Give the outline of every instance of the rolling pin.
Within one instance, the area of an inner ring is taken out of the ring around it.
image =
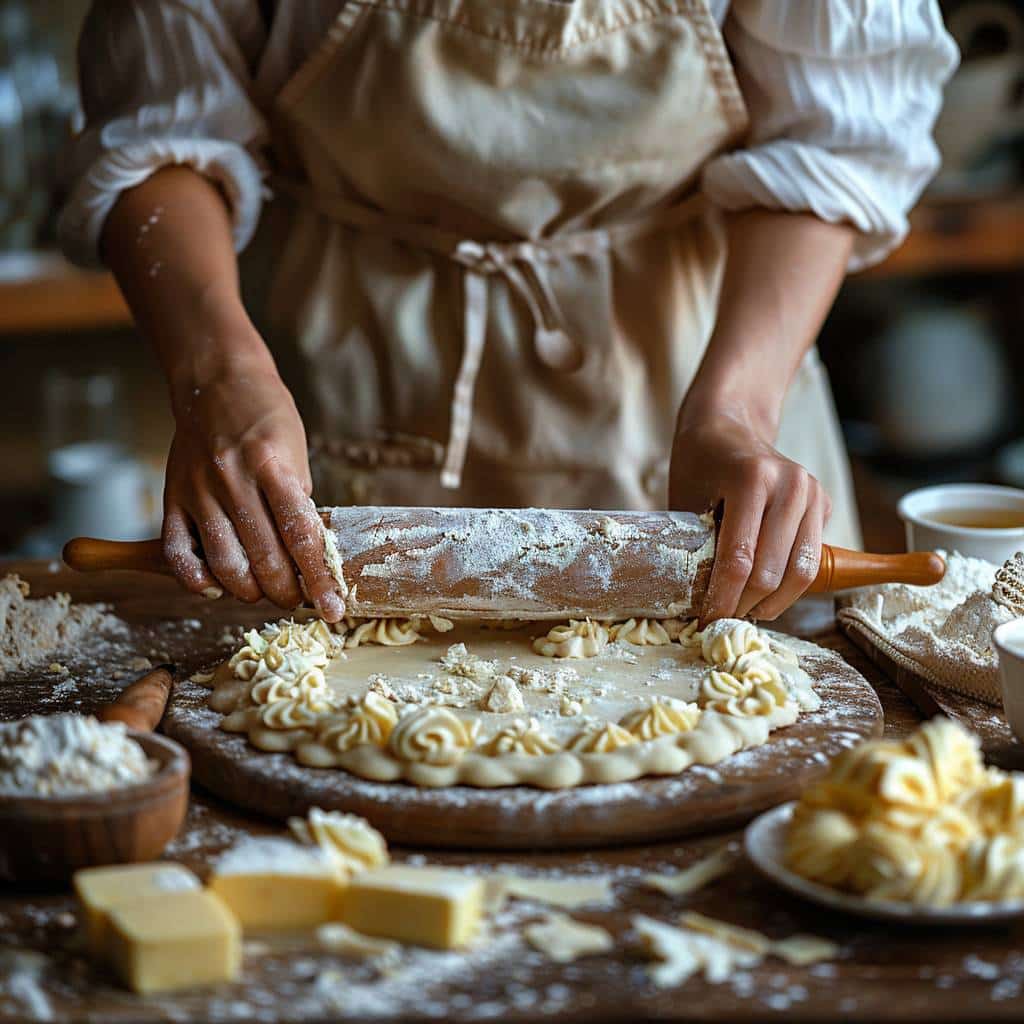
[[[349,615],[364,617],[435,615],[454,618],[523,619],[690,617],[698,615],[714,561],[715,527],[711,516],[682,512],[614,512],[530,509],[379,508],[350,506],[320,510],[329,566],[337,580]],[[888,555],[866,553],[825,546],[812,593],[894,581],[925,586],[940,581],[946,569],[942,558],[931,552]],[[64,548],[65,563],[80,571],[128,569],[168,573],[159,540],[118,543],[77,537]]]
[[[133,731],[142,732],[151,732],[155,730],[164,713],[173,681],[175,665],[165,664],[156,667],[125,688],[115,700],[101,707],[95,714],[98,719],[105,722],[120,721]]]

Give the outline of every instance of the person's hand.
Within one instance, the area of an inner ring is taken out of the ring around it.
[[[206,376],[198,387],[193,378],[176,389],[173,398],[176,429],[168,461],[164,497],[163,552],[177,579],[191,592],[209,594],[222,587],[243,601],[254,602],[265,596],[282,608],[294,608],[303,599],[297,569],[321,615],[330,622],[340,618],[344,607],[335,581],[324,561],[324,546],[318,518],[310,497],[312,490],[304,428],[290,394],[268,359],[237,362]]]
[[[781,455],[765,438],[767,432],[738,410],[695,414],[683,407],[677,426],[672,455],[669,490],[670,508],[700,512],[722,505],[722,517],[717,542],[716,556],[700,619],[701,627],[718,618],[751,616],[758,619],[774,619],[803,594],[816,577],[820,563],[822,532],[831,512],[831,501],[817,480],[801,466]]]

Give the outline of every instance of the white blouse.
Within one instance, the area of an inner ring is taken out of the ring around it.
[[[860,232],[849,269],[858,269],[880,260],[906,236],[907,213],[940,163],[931,133],[941,102],[941,89],[957,64],[957,49],[943,26],[936,0],[710,0],[711,11],[723,29],[752,119],[747,147],[709,161],[702,182],[712,201],[729,210],[756,207],[812,212],[826,221],[851,223]],[[259,97],[273,97],[319,43],[345,0],[280,1],[268,40],[257,0],[137,0],[115,4],[96,4],[86,23],[80,45],[84,129],[72,142],[67,157],[70,194],[59,228],[65,251],[76,263],[94,263],[104,220],[122,190],[135,186],[163,165],[187,163],[221,184],[232,206],[235,245],[240,251],[253,235],[265,196],[260,154],[269,136]]]

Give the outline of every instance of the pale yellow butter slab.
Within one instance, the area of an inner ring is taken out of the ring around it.
[[[360,933],[435,948],[454,948],[465,946],[474,936],[480,923],[485,900],[485,879],[439,868],[393,865],[353,875],[341,901],[341,920]]]
[[[196,891],[202,888],[200,881],[188,868],[176,863],[145,863],[88,868],[77,871],[73,878],[73,886],[84,913],[84,925],[87,947],[94,958],[102,961],[108,959],[109,915],[113,910],[144,898],[165,895],[175,897],[184,891]]]
[[[206,985],[235,980],[241,967],[241,930],[237,921],[219,898],[205,889],[179,892],[172,900],[164,895],[141,899],[113,910],[109,922],[110,961],[121,980],[136,993],[145,994]]]

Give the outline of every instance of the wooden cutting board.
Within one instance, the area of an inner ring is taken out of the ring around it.
[[[230,803],[279,819],[304,813],[311,806],[348,811],[364,816],[397,845],[486,849],[551,849],[633,844],[716,830],[741,823],[765,809],[796,797],[805,786],[822,774],[830,758],[861,740],[881,734],[884,715],[874,691],[864,678],[834,653],[820,648],[804,663],[824,701],[819,712],[802,715],[796,724],[773,734],[765,746],[741,753],[712,767],[694,767],[677,776],[548,792],[522,786],[488,790],[465,787],[431,790],[400,783],[372,783],[336,769],[317,769],[300,766],[289,754],[269,754],[250,747],[245,738],[219,730],[220,715],[206,708],[207,688],[187,682],[177,685],[161,728],[191,751],[193,779]]]

